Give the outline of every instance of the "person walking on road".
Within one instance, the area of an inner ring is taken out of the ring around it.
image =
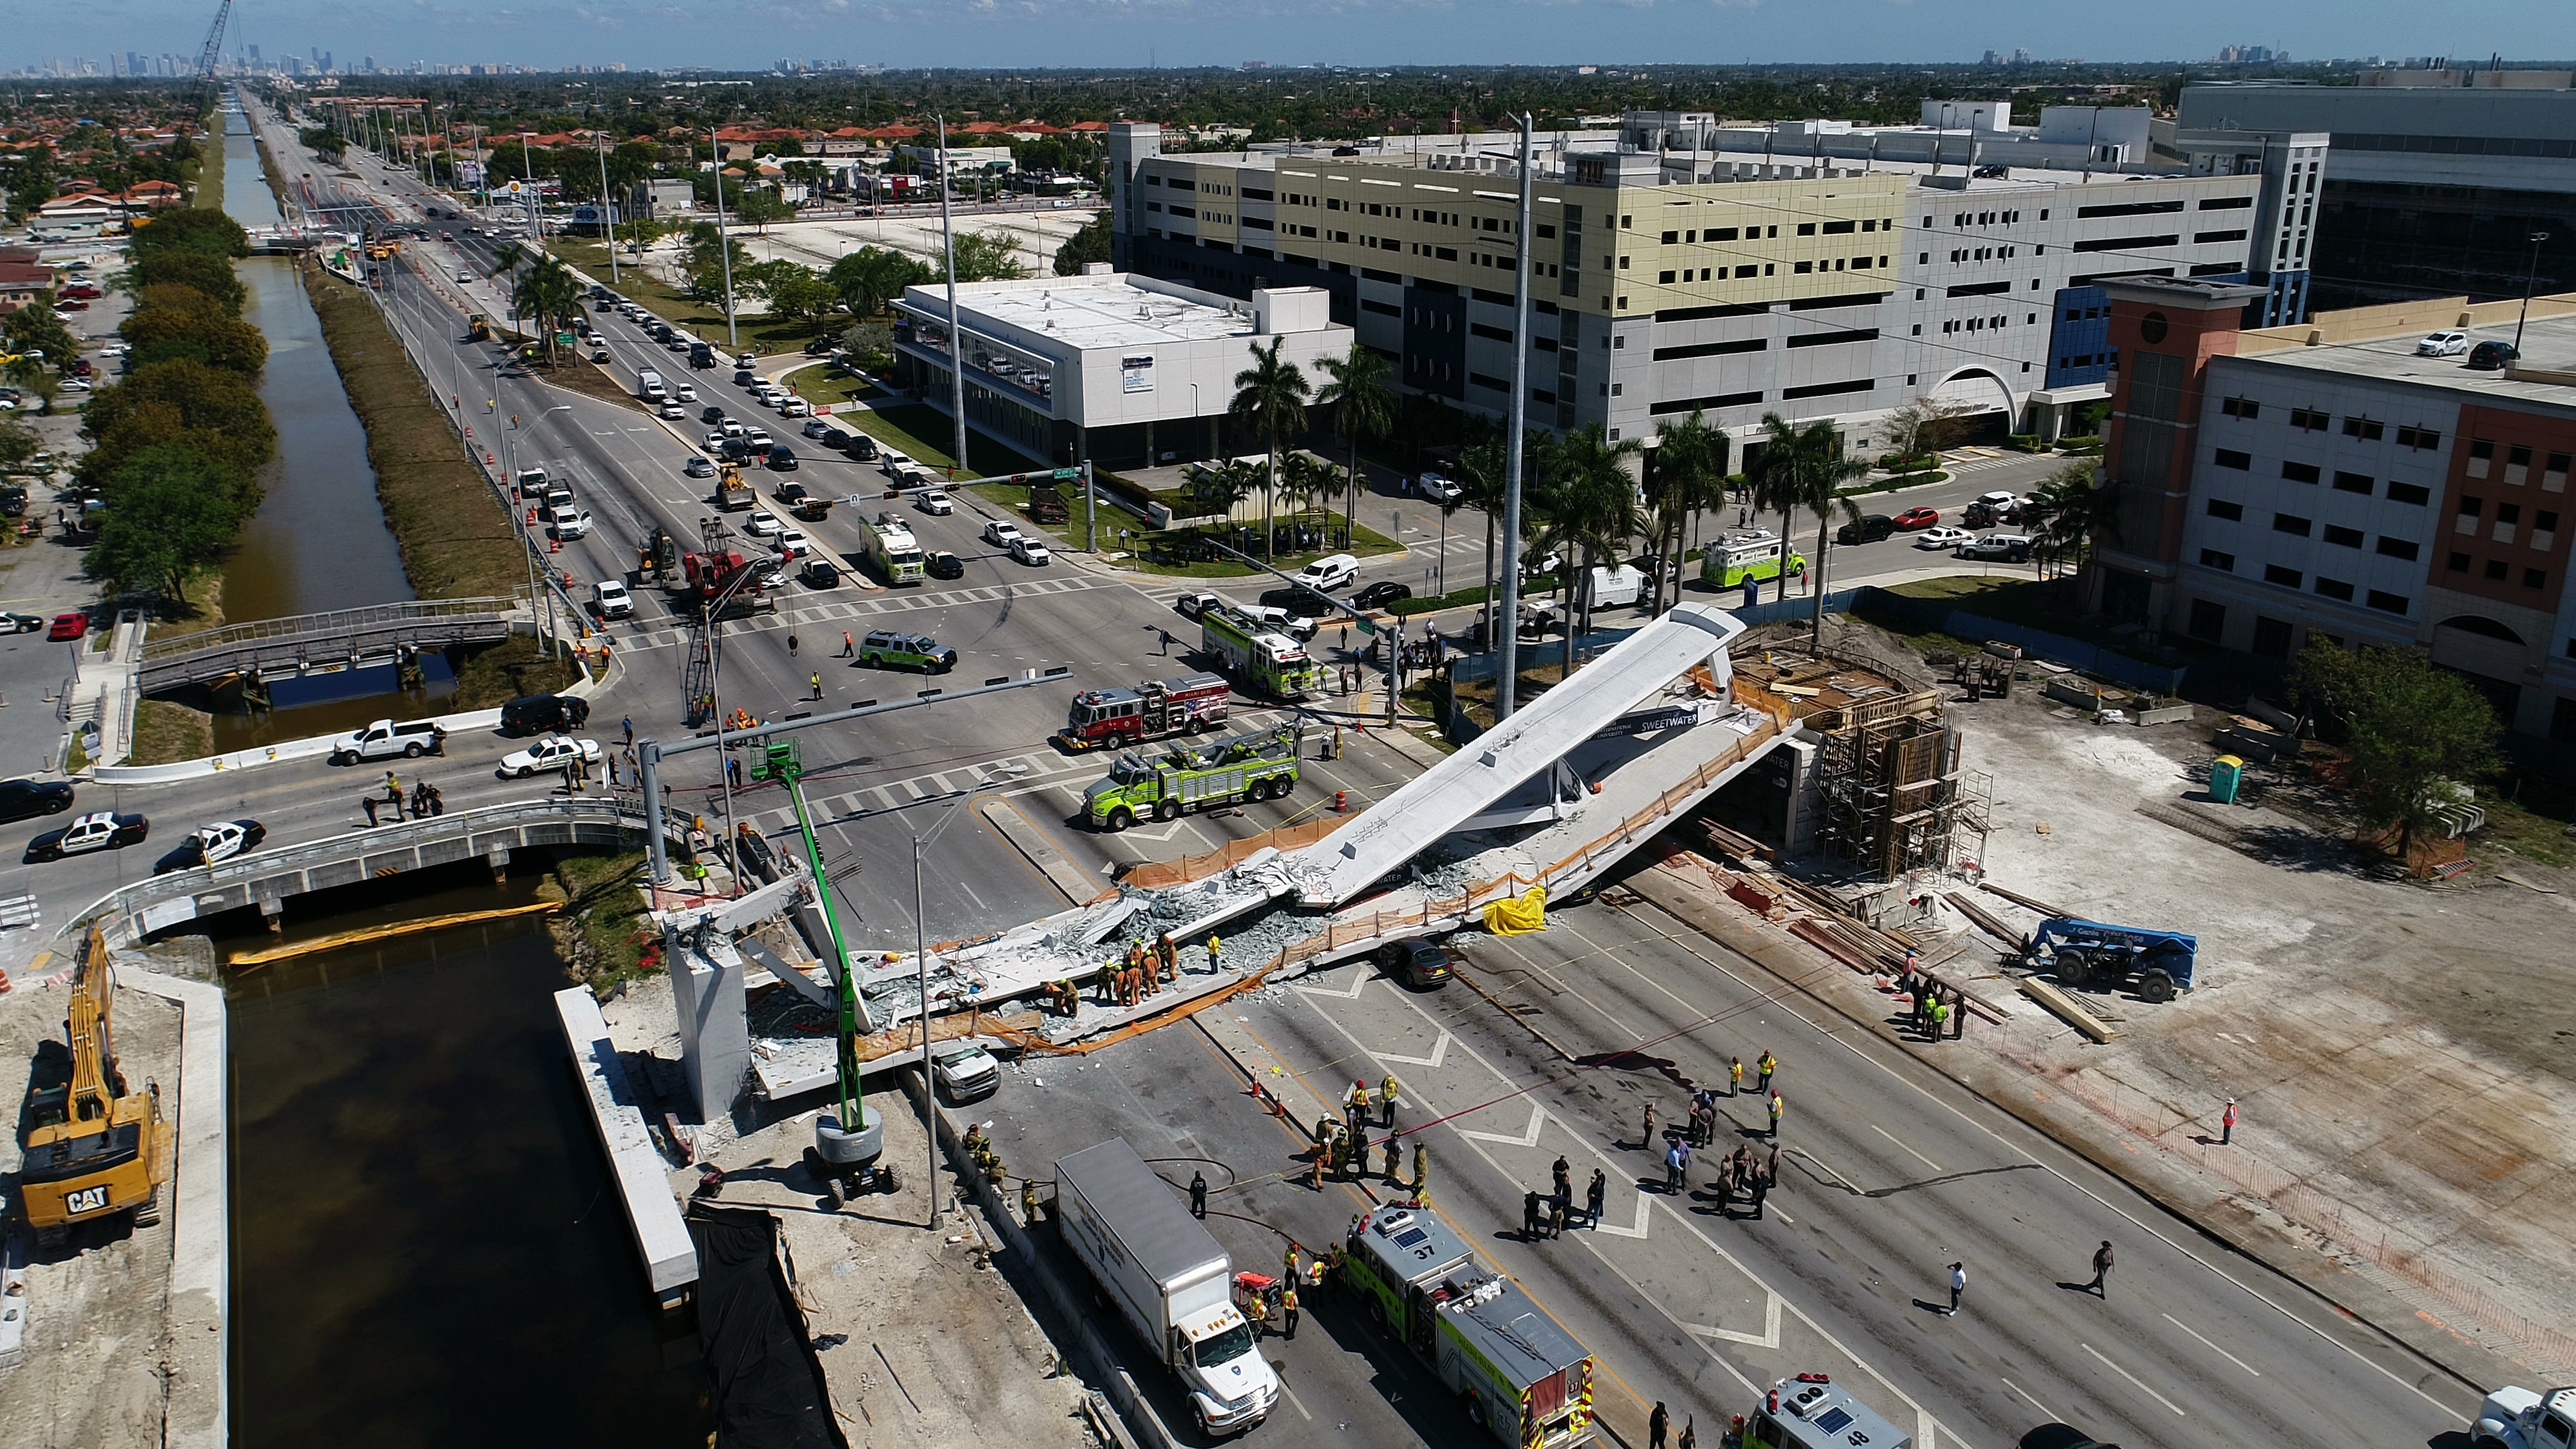
[[[1290,1280],[1283,1287],[1281,1298],[1284,1314],[1282,1338],[1293,1341],[1298,1326],[1300,1313],[1299,1300],[1294,1281]]]
[[[1207,940],[1205,946],[1209,971],[1213,974],[1219,969],[1220,957],[1220,940],[1212,933]]]
[[[819,672],[813,672],[810,677],[810,682],[813,698],[819,702],[823,697],[823,690]]]
[[[2093,1279],[2085,1286],[2099,1297],[2107,1300],[2107,1275],[2113,1266],[2114,1256],[2112,1245],[2109,1240],[2102,1240],[2092,1260],[2094,1272]]]
[[[1769,1187],[1767,1182],[1758,1175],[1754,1175],[1751,1180],[1750,1193],[1752,1215],[1757,1221],[1764,1218],[1764,1203]]]
[[[382,802],[379,796],[371,793],[363,796],[361,803],[367,817],[367,825],[372,828],[379,824],[378,812]]]
[[[1194,1218],[1204,1219],[1206,1215],[1206,1206],[1208,1187],[1202,1172],[1195,1171],[1189,1187],[1191,1211]]]
[[[1730,1081],[1730,1097],[1740,1095],[1744,1074],[1744,1067],[1739,1057],[1731,1056],[1729,1065]]]
[[[634,728],[631,716],[627,716],[622,719],[622,724],[624,735],[624,742],[627,747],[631,748],[634,742]]]
[[[1391,1073],[1384,1077],[1380,1086],[1379,1104],[1381,1111],[1382,1125],[1390,1129],[1395,1126],[1395,1114],[1399,1104],[1400,1083]]]
[[[1665,1158],[1667,1192],[1678,1193],[1683,1189],[1690,1160],[1690,1150],[1685,1142],[1676,1139],[1668,1146]]]
[[[729,756],[726,761],[726,767],[729,780],[733,788],[740,789],[744,786],[740,758]]]
[[[1766,1049],[1757,1062],[1759,1080],[1757,1091],[1768,1091],[1773,1077],[1777,1069],[1776,1059],[1770,1051]]]
[[[1585,1219],[1587,1227],[1597,1229],[1604,1207],[1606,1195],[1606,1174],[1597,1167],[1587,1188]]]
[[[1784,1110],[1784,1102],[1779,1092],[1775,1089],[1769,1092],[1768,1102],[1769,1124],[1769,1136],[1775,1143],[1778,1138],[1779,1126]]]
[[[1525,1242],[1537,1240],[1541,1235],[1542,1195],[1533,1190],[1525,1192],[1523,1233]]]
[[[838,657],[843,658],[855,658],[855,652],[854,641],[851,632],[844,630],[844,649]]]
[[[1642,1116],[1641,1138],[1640,1145],[1641,1149],[1651,1150],[1655,1140],[1656,1116],[1656,1107],[1654,1102],[1650,1100],[1644,1106]]]
[[[1650,1435],[1650,1449],[1665,1449],[1670,1420],[1665,1402],[1657,1401],[1650,1415],[1649,1429]]]
[[[2222,1145],[2231,1145],[2233,1130],[2238,1120],[2238,1112],[2235,1099],[2231,1096],[2227,1101],[2222,1114]]]
[[[1677,1442],[1677,1449],[1695,1449],[1696,1444],[1695,1427],[1695,1415],[1686,1417],[1685,1425]]]
[[[1955,1261],[1949,1266],[1949,1281],[1950,1304],[1946,1312],[1948,1316],[1956,1316],[1967,1284],[1967,1275],[1962,1262]]]
[[[1779,1181],[1780,1149],[1775,1141],[1769,1148],[1761,1179],[1767,1187],[1776,1187]]]

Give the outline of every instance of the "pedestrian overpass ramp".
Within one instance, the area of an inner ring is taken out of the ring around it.
[[[1422,851],[1507,802],[1520,787],[1573,755],[1603,730],[1704,664],[1712,677],[1714,694],[1725,696],[1732,677],[1725,646],[1746,627],[1730,614],[1706,605],[1684,604],[1639,629],[1568,681],[1543,695],[1375,805],[1352,824],[1289,858],[1303,905],[1330,910],[1348,903]]]

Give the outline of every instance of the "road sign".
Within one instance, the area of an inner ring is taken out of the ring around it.
[[[1081,475],[1081,470],[1077,467],[1066,467],[1053,470],[1052,477],[1057,480],[1062,481],[1078,480]]]
[[[1371,619],[1365,614],[1354,615],[1354,621],[1363,636],[1374,636],[1377,632],[1377,628]]]

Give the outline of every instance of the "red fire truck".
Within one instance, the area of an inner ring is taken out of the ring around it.
[[[1202,672],[1172,678],[1144,681],[1134,687],[1085,691],[1071,701],[1066,728],[1057,736],[1068,748],[1123,747],[1172,734],[1195,734],[1225,724],[1230,710],[1230,684],[1220,675]]]

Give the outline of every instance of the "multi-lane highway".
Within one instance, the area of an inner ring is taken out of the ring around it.
[[[1403,1081],[1405,1142],[1428,1146],[1433,1207],[1600,1356],[1603,1410],[1636,1449],[1653,1403],[1699,1418],[1703,1443],[1779,1375],[1828,1371],[1930,1448],[1998,1449],[2052,1419],[2134,1446],[2420,1445],[2464,1425],[2476,1395],[2301,1287],[2215,1245],[2081,1159],[1914,1060],[1937,1047],[1894,1043],[1821,1010],[1789,984],[1646,903],[1560,908],[1543,935],[1462,940],[1471,982],[1422,993],[1355,965],[1261,992],[1079,1060],[1032,1060],[983,1108],[1011,1172],[1038,1175],[1060,1154],[1123,1134],[1178,1183],[1201,1170],[1217,1189],[1210,1226],[1244,1266],[1275,1266],[1287,1239],[1325,1245],[1385,1184],[1304,1185],[1304,1127],[1335,1108],[1353,1079]],[[1067,558],[1030,570],[973,541],[982,520],[970,505],[951,518],[913,517],[927,544],[967,560],[966,578],[919,590],[791,588],[778,614],[726,627],[725,698],[765,714],[803,707],[818,670],[832,704],[920,687],[834,661],[841,631],[893,616],[958,648],[970,681],[1061,662],[1082,682],[1117,682],[1182,666],[1159,653],[1161,630],[1189,633],[1158,590]],[[1357,741],[1286,803],[1110,838],[1068,824],[1072,794],[1098,764],[1045,744],[1065,708],[1062,685],[834,734],[808,745],[833,854],[861,867],[841,877],[867,929],[910,940],[906,831],[997,761],[1026,766],[1008,797],[1090,873],[1260,830],[1338,789],[1377,799],[1412,767]],[[630,406],[548,386],[464,334],[456,271],[489,270],[489,250],[414,246],[382,296],[388,318],[478,431],[516,416],[511,460],[568,474],[600,530],[556,557],[582,583],[623,573],[645,526],[694,534],[705,485],[680,473],[691,439]],[[1482,1443],[1447,1393],[1357,1313],[1323,1295],[1295,1340],[1268,1343],[1289,1390],[1263,1441]],[[1677,1124],[1691,1086],[1726,1087],[1729,1057],[1751,1064],[1767,1049],[1781,1060],[1780,1185],[1759,1217],[1711,1192],[1714,1157],[1740,1143],[1769,1150],[1754,1097],[1721,1097],[1718,1142],[1673,1193],[1641,1127],[1646,1103]],[[310,762],[151,791],[89,792],[84,805],[150,809],[158,821],[258,814],[281,841],[357,826],[358,775]],[[1057,907],[1065,896],[979,819],[936,847],[926,903],[933,931],[1001,924]],[[610,738],[623,714],[643,733],[677,733],[683,626],[647,590],[642,618],[613,628],[625,671],[589,731]],[[1526,1241],[1521,1207],[1561,1156],[1581,1192],[1597,1170],[1607,1189],[1600,1223]],[[431,770],[457,806],[530,793],[489,779],[500,740],[459,739]],[[0,893],[146,870],[158,844],[114,858],[0,870]],[[372,206],[409,224],[425,200],[392,181],[354,199],[316,165],[316,206]],[[621,372],[670,355],[609,314],[594,314]],[[818,492],[872,492],[872,473],[827,454],[798,476]],[[673,773],[682,801],[716,815],[713,762],[701,754]],[[747,421],[764,415],[723,376],[695,374],[701,395]],[[1129,1367],[1179,1425],[1167,1378],[1139,1354]],[[2086,1291],[2096,1243],[2116,1248],[2106,1292]],[[816,529],[818,545],[843,555],[854,538],[840,515]],[[1254,1080],[1286,1100],[1290,1122],[1269,1115],[1245,1090]],[[755,791],[742,808],[773,829],[780,800]],[[1970,1277],[1962,1310],[1947,1314],[1950,1262]],[[272,148],[292,137],[262,116]]]

